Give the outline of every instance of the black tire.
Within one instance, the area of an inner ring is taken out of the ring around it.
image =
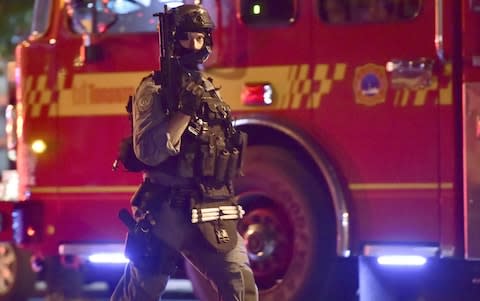
[[[9,243],[0,243],[0,301],[12,301],[10,300],[22,301],[26,300],[33,295],[36,277],[36,273],[32,270],[30,258],[31,258],[30,253],[25,250],[20,249]]]
[[[236,190],[246,214],[239,224],[239,232],[244,236],[255,277],[262,301],[295,300],[326,300],[325,294],[335,257],[335,220],[330,197],[326,191],[322,179],[317,178],[294,154],[281,148],[270,146],[250,146],[247,152],[244,167],[244,176],[239,178],[236,184]],[[214,300],[208,283],[193,269],[187,266],[187,273],[192,281],[196,294],[202,300]]]
[[[45,280],[47,284],[47,294],[48,300],[54,300],[77,299],[81,297],[83,293],[84,276],[80,267],[75,264],[69,265],[62,262],[61,258],[58,256],[47,257],[45,264]]]

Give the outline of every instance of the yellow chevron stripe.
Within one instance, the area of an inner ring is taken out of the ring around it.
[[[64,116],[121,115],[125,113],[124,108],[128,95],[132,94],[140,81],[149,72],[132,72],[75,74],[71,88],[59,90],[59,96],[58,111],[51,109],[49,113]],[[243,83],[251,82],[270,82],[274,88],[275,99],[273,104],[261,109],[282,109],[290,107],[299,108],[301,100],[300,81],[307,79],[309,67],[306,63],[301,65],[265,66],[246,68],[231,68],[211,69],[207,70],[207,76],[214,78],[215,84],[222,87],[221,92],[224,99],[229,103],[233,110],[258,110],[258,107],[244,106],[240,98]],[[341,75],[341,69],[338,74]],[[292,103],[288,102],[293,99]]]
[[[290,66],[288,69],[287,78],[288,88],[286,93],[283,93],[281,99],[283,99],[281,103],[279,105],[280,108],[285,109],[289,107],[290,101],[293,97],[293,93],[290,91],[294,91],[295,82],[295,78],[299,68],[298,64],[293,66]]]
[[[431,183],[350,183],[348,186],[350,190],[410,190],[426,190],[439,189],[437,188],[444,189],[452,189],[454,184],[450,182],[446,182],[438,183],[433,182]]]
[[[416,106],[423,106],[426,104],[427,96],[428,92],[437,90],[438,88],[438,80],[435,76],[434,78],[432,78],[430,86],[424,89],[418,90],[416,91],[413,105]]]
[[[325,64],[320,64],[316,66],[313,79],[318,80],[323,80],[328,78],[327,75],[329,67],[329,65]]]
[[[334,74],[333,79],[336,80],[343,80],[345,77],[346,72],[347,64],[343,63],[340,63],[335,65]]]
[[[61,194],[80,193],[88,194],[95,193],[131,193],[135,192],[138,186],[132,185],[125,185],[121,186],[45,186],[32,187],[32,193],[57,193]],[[439,188],[446,190],[453,189],[453,183],[449,182],[436,183],[434,182],[426,182],[422,183],[350,183],[348,186],[351,191],[372,190],[434,190]]]
[[[328,94],[331,90],[332,80],[327,77],[329,66],[330,65],[324,64],[319,64],[321,65],[317,65],[314,74],[314,80],[318,80],[319,82],[319,87],[317,91],[312,94],[312,98],[311,107],[313,108],[317,108],[320,106],[321,102],[322,96]]]
[[[452,80],[450,80],[447,87],[445,88],[441,88],[439,91],[439,104],[442,105],[451,105],[453,104],[452,89]]]
[[[44,75],[40,75],[38,78],[37,84],[37,88],[38,90],[42,90],[46,88],[47,86],[47,75],[43,74]]]
[[[298,76],[294,79],[294,89],[289,92],[294,94],[293,95],[293,99],[292,103],[290,107],[294,109],[296,109],[300,107],[301,101],[304,94],[302,90],[302,83],[305,87],[306,83],[305,84],[306,80],[307,79],[309,66],[306,64],[302,64],[299,68]]]
[[[312,66],[305,64],[297,65],[263,66],[243,68],[229,68],[207,69],[207,75],[215,79],[215,84],[220,87],[223,98],[229,103],[233,110],[251,111],[261,110],[297,109],[305,106],[309,108],[316,108],[320,107],[323,97],[330,94],[337,81],[344,81],[347,70],[347,64],[343,63],[335,64],[319,64]],[[53,91],[46,89],[47,79],[46,75],[40,75],[34,85],[34,80],[33,76],[27,76],[25,82],[26,102],[33,107],[29,109],[33,117],[38,116],[44,112],[43,107],[48,106],[48,116],[76,116],[125,115],[124,107],[129,95],[133,94],[139,82],[150,71],[129,72],[74,74],[71,87],[65,88],[65,81],[67,77],[66,70],[61,70],[57,77],[54,90],[59,89],[58,103],[52,100]],[[244,83],[253,83],[256,82],[268,82],[274,87],[274,103],[265,107],[246,106],[241,103],[240,97]],[[413,105],[418,106],[425,105],[428,90],[413,92],[404,89],[401,93],[395,92],[395,105],[406,107],[412,100],[410,96],[414,96]],[[452,105],[452,85],[451,80],[448,86],[439,89],[436,81],[429,89],[438,89],[439,93],[439,105]],[[444,75],[451,74],[451,66],[445,66]],[[310,68],[314,68],[312,78],[308,77]],[[303,104],[304,96],[310,97],[307,102]],[[329,68],[333,68],[333,74],[329,75]]]
[[[408,105],[409,95],[410,97],[410,91],[406,89],[403,89],[403,97],[401,101],[401,106],[403,106],[403,107]]]
[[[123,186],[57,186],[40,186],[34,187],[30,190],[34,193],[59,193],[63,194],[74,193],[83,193],[87,194],[94,193],[126,193],[135,192],[138,186],[128,185]]]
[[[400,104],[400,99],[402,92],[399,90],[398,89],[395,93],[394,100],[394,106],[399,106]]]
[[[25,81],[25,91],[30,91],[32,88],[33,80],[33,76],[30,75],[29,77],[28,75]]]

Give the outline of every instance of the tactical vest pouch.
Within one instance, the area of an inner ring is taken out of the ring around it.
[[[133,145],[133,136],[128,136],[130,137],[123,138],[120,143],[119,148],[118,160],[120,161],[127,171],[136,172],[143,171],[147,166],[141,162],[136,156],[134,152]]]
[[[182,154],[178,162],[178,175],[182,177],[189,178],[193,177],[194,175],[195,157],[195,153],[189,152],[185,152],[187,153]]]
[[[201,158],[200,167],[201,175],[206,177],[214,175],[216,159],[216,150],[215,145],[210,144],[208,145],[201,145],[200,148],[200,154]]]
[[[238,149],[240,152],[239,168],[241,172],[241,170],[243,166],[243,158],[246,152],[246,150],[248,142],[248,134],[244,132],[240,131],[238,131]]]
[[[219,153],[217,160],[217,163],[215,167],[215,178],[217,182],[224,182],[230,156],[230,152],[226,150],[224,150]]]
[[[234,179],[237,175],[242,175],[243,160],[247,145],[247,141],[248,135],[244,132],[240,131],[236,131],[232,138],[234,147],[230,150],[230,156],[228,164],[228,167],[226,171],[226,181],[230,181]]]

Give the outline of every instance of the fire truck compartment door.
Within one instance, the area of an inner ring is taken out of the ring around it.
[[[463,207],[464,211],[464,233],[465,257],[469,259],[475,259],[480,260],[480,67],[480,10],[479,1],[464,0],[464,4],[462,7],[462,46],[461,50],[462,58],[462,73],[461,77],[463,82],[462,90],[463,106],[463,161],[464,171],[463,173],[464,193]]]
[[[464,85],[464,96],[465,100],[464,111],[464,163],[466,176],[464,181],[465,189],[464,203],[465,219],[465,253],[467,259],[480,259],[480,82],[468,83]]]
[[[327,82],[331,83],[325,93],[311,98],[313,108],[319,107],[313,118],[320,136],[326,137],[330,134],[334,137],[335,145],[326,145],[349,160],[340,160],[341,168],[349,184],[353,202],[359,206],[357,232],[359,241],[405,242],[414,243],[421,242],[441,246],[442,250],[452,249],[456,241],[454,227],[455,221],[451,214],[456,201],[451,197],[441,203],[439,196],[445,191],[452,192],[452,176],[443,165],[450,166],[440,158],[450,155],[453,136],[444,133],[450,131],[451,124],[439,120],[453,108],[446,63],[438,58],[436,43],[441,39],[441,48],[447,61],[451,56],[451,40],[448,32],[436,28],[442,19],[448,25],[451,10],[445,0],[442,18],[436,15],[437,1],[405,0],[390,2],[391,6],[383,6],[384,1],[367,0],[360,2],[352,0],[344,1],[318,0],[319,22],[315,22],[312,29],[313,65],[317,73],[313,72],[313,81],[317,80],[320,87]],[[440,102],[440,91],[445,91]]]

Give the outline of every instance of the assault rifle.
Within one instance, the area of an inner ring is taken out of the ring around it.
[[[166,101],[166,109],[170,112],[178,110],[178,90],[181,85],[182,69],[178,57],[175,56],[174,49],[174,36],[176,29],[175,14],[171,12],[167,14],[167,5],[164,5],[164,13],[156,13],[152,16],[158,17],[159,21],[159,27],[158,31],[159,35],[159,45],[160,53],[159,60],[160,70],[154,71],[153,77],[156,84],[161,86]]]

